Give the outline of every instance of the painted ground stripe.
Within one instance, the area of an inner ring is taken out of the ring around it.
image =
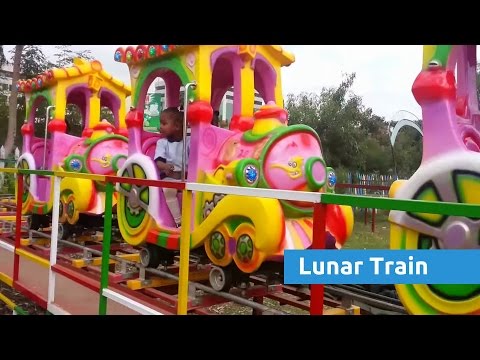
[[[13,253],[15,249],[16,248],[12,245],[5,242],[1,240],[0,241],[0,247],[4,249]]]
[[[163,314],[127,297],[109,289],[103,289],[102,295],[120,304],[140,313],[144,315],[163,315]]]
[[[15,252],[16,254],[24,257],[44,267],[49,268],[50,264],[49,261],[41,257],[31,253],[22,249],[16,249]]]
[[[48,304],[47,311],[48,311],[54,315],[73,315],[59,306],[55,304],[51,303],[52,304]]]

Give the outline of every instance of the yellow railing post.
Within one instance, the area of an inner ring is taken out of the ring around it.
[[[188,290],[189,262],[190,242],[191,231],[192,191],[184,189],[182,196],[182,221],[180,245],[180,263],[179,276],[178,299],[177,315],[187,315],[188,299]]]

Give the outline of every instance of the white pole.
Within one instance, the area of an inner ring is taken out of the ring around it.
[[[224,120],[227,125],[227,130],[229,127],[229,122],[228,122],[226,110],[227,106],[227,93],[225,93],[222,103],[222,113],[221,117],[223,122]]]
[[[3,145],[0,148],[0,168],[4,168],[5,166],[5,161],[4,161],[6,156],[5,153],[5,149]],[[4,172],[0,173],[0,187],[3,187],[4,181]]]
[[[54,302],[55,292],[55,274],[52,270],[52,267],[56,264],[57,254],[58,236],[59,214],[60,192],[60,186],[61,178],[54,175],[53,207],[52,212],[52,226],[50,248],[50,257],[49,278],[48,291],[47,306]]]

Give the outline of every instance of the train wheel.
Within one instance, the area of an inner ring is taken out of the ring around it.
[[[59,223],[58,226],[58,239],[65,240],[67,240],[71,235],[71,227],[69,224],[65,223]]]
[[[40,229],[41,225],[41,220],[40,216],[36,214],[32,214],[27,217],[27,225],[30,230],[36,230]]]
[[[236,249],[233,258],[239,270],[244,273],[252,273],[258,269],[264,260],[264,254],[258,251],[255,246],[256,232],[252,224],[248,223],[242,223],[234,230],[233,236],[236,241]]]
[[[174,263],[174,254],[172,251],[165,249],[153,244],[148,243],[146,246],[142,247],[139,254],[140,258],[140,262],[143,266],[156,268],[160,265],[168,266]]]
[[[464,249],[479,249],[480,227],[480,219],[435,214],[392,212],[390,216],[391,223],[391,249],[409,250]],[[400,299],[410,313],[415,314],[480,314],[480,284],[400,284],[395,286]],[[400,197],[419,200],[444,201],[463,203],[478,203],[478,194],[480,190],[480,174],[472,171],[456,170],[461,163],[459,159],[456,165],[452,166],[453,170],[444,171],[440,174],[425,176],[418,175],[414,182],[417,186],[410,189],[398,189],[404,193]]]
[[[33,182],[36,182],[36,175],[31,175],[25,174],[27,175],[23,175],[23,182],[22,205],[22,212],[25,213],[29,210],[30,204],[33,199],[30,193],[30,189],[35,186]],[[28,170],[29,169],[34,169],[34,163],[29,165],[30,161],[31,162],[35,160],[29,160],[29,158],[25,156],[25,157],[22,156],[19,160],[17,166],[18,169]]]
[[[63,193],[60,195],[59,208],[59,222],[62,223],[67,222],[67,202],[68,204],[69,193]]]
[[[145,241],[147,235],[153,224],[153,220],[148,211],[150,200],[150,190],[149,186],[121,183],[118,187],[119,197],[117,207],[118,223],[125,241],[134,246],[139,245]],[[140,165],[135,163],[130,163],[123,171],[120,176],[141,179],[147,179],[146,173]]]
[[[140,262],[143,266],[147,267],[156,268],[160,265],[160,258],[157,249],[149,244],[147,244],[147,246],[141,248],[139,255],[140,257]]]
[[[232,256],[229,252],[228,247],[228,242],[231,236],[226,226],[222,225],[209,235],[209,236],[205,242],[205,250],[209,258],[215,265],[224,267],[230,264],[232,260]]]
[[[399,298],[410,313],[415,314],[467,314],[480,313],[480,285],[476,284],[397,284],[395,286]],[[439,239],[403,227],[395,224],[391,224],[391,249],[411,250],[418,249],[436,249],[441,248]]]
[[[233,283],[233,278],[232,271],[231,267],[222,268],[222,267],[213,266],[209,274],[209,281],[212,288],[217,291],[225,291],[225,292],[229,291]]]
[[[79,213],[76,208],[73,195],[72,195],[67,199],[66,206],[66,214],[67,222],[72,225],[75,225],[78,221],[79,217]]]
[[[59,206],[59,222],[64,222],[65,220],[65,213],[66,215],[65,205],[61,198],[60,197]]]
[[[23,188],[23,201],[26,201],[29,193],[31,182],[31,175],[26,175],[25,173],[24,177]],[[21,169],[28,170],[29,168],[28,162],[26,160],[22,160],[19,165],[20,170]]]

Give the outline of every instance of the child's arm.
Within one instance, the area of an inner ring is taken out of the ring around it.
[[[160,171],[164,171],[167,176],[173,171],[173,165],[169,164],[166,163],[166,139],[162,138],[163,139],[158,140],[155,151],[154,160],[155,158],[155,163]]]
[[[173,171],[174,167],[172,164],[168,164],[164,162],[164,159],[160,158],[155,161],[157,166],[159,169],[159,170],[167,172],[169,171]]]

